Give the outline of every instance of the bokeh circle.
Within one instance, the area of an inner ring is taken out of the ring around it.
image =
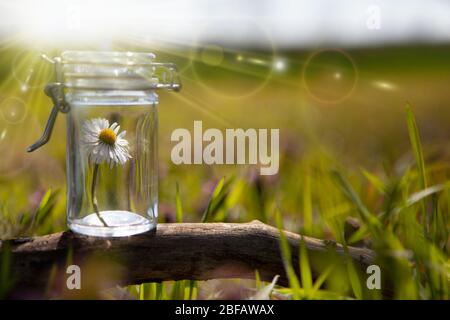
[[[194,46],[195,50],[192,62],[192,67],[195,80],[212,93],[225,98],[238,99],[250,96],[262,89],[268,83],[273,72],[275,60],[275,48],[270,33],[254,20],[243,18],[237,18],[222,22],[215,20],[216,26],[221,25],[221,34],[226,34],[228,38],[227,44],[222,43],[221,37],[214,37],[208,31],[213,26],[205,24],[197,36],[197,40]],[[253,34],[259,39],[259,45],[265,49],[249,49],[253,46],[242,42],[245,35],[239,33],[246,29],[246,35]]]
[[[336,104],[345,100],[351,96],[357,85],[359,76],[357,67],[354,61],[350,55],[344,51],[339,49],[322,49],[311,54],[306,61],[302,70],[302,81],[304,87],[312,98],[322,103]]]
[[[4,121],[11,124],[17,124],[21,122],[25,119],[27,112],[27,107],[24,101],[17,97],[11,96],[13,97],[7,97],[3,99],[0,99],[0,114]]]

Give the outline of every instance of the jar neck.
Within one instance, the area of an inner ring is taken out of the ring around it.
[[[70,105],[150,105],[154,105],[158,104],[159,100],[158,96],[154,90],[84,90],[70,89],[65,92],[65,101]]]

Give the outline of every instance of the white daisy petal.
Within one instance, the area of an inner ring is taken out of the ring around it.
[[[80,141],[83,149],[88,156],[89,161],[96,164],[100,164],[106,162],[111,169],[115,164],[124,165],[128,160],[132,158],[129,151],[129,142],[125,139],[126,131],[119,132],[120,130],[120,126],[116,121],[109,127],[109,120],[102,118],[93,118],[95,119],[86,120],[81,127],[81,136]],[[105,129],[111,129],[115,135],[115,140],[111,143],[105,141],[100,139],[100,133]]]

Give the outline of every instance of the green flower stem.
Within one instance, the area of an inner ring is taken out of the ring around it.
[[[98,174],[99,164],[95,164],[94,166],[92,182],[91,190],[92,202],[92,206],[97,216],[102,223],[105,227],[109,227],[108,226],[104,219],[102,218],[98,209],[98,204],[96,196],[96,190],[97,178]]]

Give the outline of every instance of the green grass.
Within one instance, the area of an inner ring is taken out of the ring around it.
[[[330,237],[346,246],[364,239],[371,241],[387,278],[395,279],[394,298],[449,299],[449,264],[448,260],[450,180],[433,185],[426,167],[418,128],[412,109],[407,107],[406,120],[415,162],[406,168],[400,177],[379,177],[374,173],[362,169],[357,183],[350,181],[327,155],[320,154],[316,164],[309,158],[300,172],[308,172],[302,182],[298,205],[304,212],[299,224],[286,224],[290,217],[283,206],[283,202],[269,196],[265,189],[268,183],[259,175],[252,183],[244,176],[237,176],[230,179],[222,178],[215,183],[199,221],[246,221],[245,217],[230,217],[246,206],[249,211],[272,207],[274,215],[263,216],[255,212],[253,218],[263,218],[266,222],[275,224],[280,230],[280,247],[289,282],[289,288],[278,287],[275,283],[263,285],[256,272],[254,297],[267,297],[272,294],[289,299],[368,299],[381,296],[366,291],[361,274],[349,257],[343,270],[335,266],[332,257],[323,271],[315,280],[312,276],[312,267],[303,239],[300,243],[299,265],[292,265],[290,248],[282,230],[288,228],[321,238]],[[3,205],[1,223],[4,238],[52,232],[51,220],[60,197],[60,193],[48,190],[42,197],[38,206],[31,213],[15,216]],[[183,280],[163,283],[150,283],[128,287],[128,293],[139,299],[196,299],[202,282]],[[1,259],[1,280],[0,292],[4,297],[13,286],[9,278],[9,259],[8,250],[4,250]],[[174,203],[176,222],[183,222],[186,215],[182,203],[182,188],[176,182]],[[348,216],[357,217],[361,223],[361,228],[348,239],[344,237],[343,229],[344,221]],[[382,202],[371,209],[364,203],[369,191]],[[329,227],[318,231],[317,224]],[[283,208],[273,207],[274,201]],[[276,181],[279,187],[285,181]],[[237,187],[239,194],[232,193]],[[255,198],[262,203],[254,203]],[[326,191],[327,198],[321,194]],[[298,269],[300,278],[295,274]],[[363,187],[364,180],[368,183]]]

